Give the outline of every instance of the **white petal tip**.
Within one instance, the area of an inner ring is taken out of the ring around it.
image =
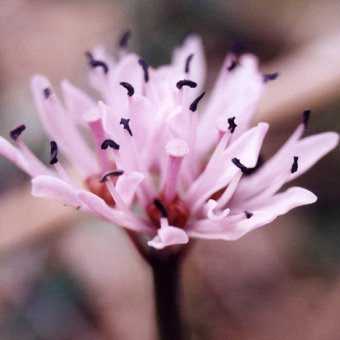
[[[174,157],[183,157],[189,153],[189,148],[186,142],[183,140],[175,138],[173,138],[168,141],[165,147],[167,154]]]

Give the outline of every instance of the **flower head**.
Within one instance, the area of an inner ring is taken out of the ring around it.
[[[106,55],[103,49],[98,48],[86,54],[90,68],[90,81],[102,98],[97,102],[67,81],[62,81],[63,103],[59,100],[45,76],[37,75],[32,78],[32,90],[44,129],[50,138],[51,159],[48,165],[38,160],[21,138],[26,126],[20,125],[9,133],[16,146],[0,136],[0,153],[32,177],[32,192],[34,196],[51,199],[110,221],[125,228],[148,235],[150,246],[160,249],[170,245],[187,243],[190,237],[213,239],[236,240],[250,231],[266,224],[295,207],[316,202],[316,196],[308,190],[298,187],[292,187],[284,191],[279,191],[282,186],[306,171],[319,159],[336,146],[339,137],[336,133],[328,132],[301,138],[306,128],[309,112],[305,111],[302,121],[288,140],[272,158],[260,165],[260,150],[269,126],[265,122],[251,127],[251,121],[266,83],[276,78],[277,74],[263,76],[258,70],[256,58],[251,55],[227,56],[211,93],[204,92],[205,64],[201,41],[197,36],[191,36],[174,51],[171,64],[155,69],[135,54],[128,52],[125,44],[120,44],[120,57],[116,60]],[[64,167],[65,158],[77,169],[79,176],[74,178]],[[84,138],[84,130],[89,130],[92,139]]]

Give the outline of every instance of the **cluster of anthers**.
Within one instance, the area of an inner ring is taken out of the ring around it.
[[[32,195],[51,199],[107,220],[133,231],[147,235],[149,246],[159,249],[172,245],[188,243],[190,237],[213,239],[235,240],[252,230],[266,224],[295,207],[316,202],[316,196],[305,188],[291,187],[284,191],[279,191],[282,186],[303,173],[338,144],[338,135],[332,131],[302,138],[307,125],[309,111],[304,112],[302,121],[285,144],[268,160],[261,162],[260,150],[268,128],[267,122],[250,126],[260,97],[267,83],[276,78],[277,74],[264,75],[259,72],[256,58],[252,55],[227,55],[209,97],[202,89],[205,76],[205,60],[200,37],[191,35],[174,51],[170,65],[153,68],[145,61],[127,49],[128,35],[124,35],[119,46],[119,56],[116,60],[107,55],[104,49],[98,48],[86,54],[90,68],[90,81],[102,98],[97,102],[67,81],[60,83],[64,100],[60,101],[46,78],[36,74],[32,80],[32,90],[44,129],[50,138],[51,157],[48,166],[40,161],[25,144],[21,137],[26,125],[20,125],[9,133],[16,146],[0,136],[0,153],[12,161],[32,178]],[[59,151],[76,168],[78,175],[71,174],[59,158]],[[86,130],[90,131],[91,141],[86,134]]]

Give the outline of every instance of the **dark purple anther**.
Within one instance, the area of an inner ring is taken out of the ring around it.
[[[17,140],[21,134],[26,128],[27,127],[23,124],[20,125],[14,129],[10,131],[10,136],[13,140]]]
[[[228,124],[229,124],[228,128],[231,133],[234,133],[235,129],[237,126],[237,124],[235,122],[235,115],[234,117],[228,118]]]
[[[177,88],[180,89],[184,86],[187,86],[191,88],[195,88],[197,87],[197,83],[193,81],[189,80],[181,80],[177,82],[176,85]]]
[[[130,121],[129,117],[128,119],[124,118],[121,118],[120,123],[120,125],[123,125],[123,128],[127,130],[127,132],[131,135],[129,136],[133,136],[129,123]]]
[[[50,144],[50,160],[49,164],[52,165],[57,163],[58,161],[58,147],[56,142],[55,141],[51,141]]]
[[[110,139],[108,139],[104,141],[101,145],[101,149],[105,150],[109,147],[110,147],[115,150],[119,150],[120,146],[114,141]]]

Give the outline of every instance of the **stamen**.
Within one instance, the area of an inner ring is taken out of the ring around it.
[[[168,161],[167,170],[165,181],[165,187],[164,191],[165,197],[168,202],[171,202],[174,198],[176,194],[178,181],[181,167],[183,159],[189,152],[189,148],[186,142],[180,139],[175,138],[169,140],[165,146],[167,154],[169,155]]]
[[[13,140],[17,140],[21,134],[26,128],[27,127],[23,124],[20,125],[14,129],[10,131],[10,136]]]
[[[134,89],[132,85],[126,82],[120,82],[120,85],[124,87],[127,91],[128,96],[130,96],[131,97],[134,93]]]
[[[108,139],[104,141],[101,145],[101,149],[105,150],[109,147],[110,147],[115,150],[119,150],[120,146],[120,145],[116,143],[116,142],[110,139]]]
[[[126,48],[129,40],[130,40],[131,36],[131,31],[127,30],[129,31],[124,32],[121,36],[120,40],[119,41],[119,47],[122,48]]]
[[[143,70],[144,74],[144,81],[147,82],[149,81],[149,75],[148,68],[149,70],[149,65],[145,60],[141,59],[139,59],[138,63],[140,64]]]
[[[303,112],[303,116],[302,123],[304,124],[305,128],[307,128],[309,119],[310,117],[311,110],[306,110]]]
[[[203,98],[206,93],[207,92],[204,92],[192,102],[189,108],[192,112],[196,112],[198,104],[202,98]]]
[[[248,173],[246,172],[250,169],[248,168],[240,162],[240,160],[236,158],[233,158],[232,160],[233,164],[239,168],[242,172],[243,173]]]
[[[45,99],[47,99],[51,96],[52,92],[53,91],[49,88],[45,88],[43,91],[43,96],[44,94]]]
[[[92,133],[92,137],[93,137],[97,155],[100,165],[103,170],[108,170],[109,166],[108,155],[105,151],[104,153],[102,147],[102,141],[105,140],[106,134],[104,130],[101,115],[103,108],[104,103],[100,102],[98,108],[93,108],[84,113],[83,118],[88,124]]]
[[[185,73],[189,73],[190,70],[190,66],[192,59],[194,55],[195,54],[190,54],[187,58],[185,64]]]
[[[111,172],[110,172],[104,175],[100,180],[101,183],[106,182],[109,177],[118,177],[124,174],[124,171],[122,170],[116,170]]]
[[[56,142],[55,141],[51,141],[50,144],[50,154],[51,156],[49,164],[52,165],[56,164],[58,161],[58,147]]]
[[[295,173],[298,169],[298,158],[300,157],[294,156],[293,163],[291,167],[291,173]]]
[[[265,83],[271,81],[272,81],[278,78],[279,74],[280,73],[270,73],[272,74],[267,74],[263,75],[263,80]]]
[[[235,129],[237,126],[237,124],[235,122],[235,115],[234,117],[228,118],[228,122],[229,126],[228,128],[232,134],[233,132],[234,134]]]
[[[191,88],[195,88],[197,87],[197,83],[193,81],[189,80],[181,80],[177,82],[176,85],[177,88],[180,89],[184,86],[187,86]]]
[[[161,217],[167,218],[168,214],[166,209],[162,203],[159,199],[155,198],[153,201],[153,203],[159,211],[161,215]]]
[[[251,218],[253,215],[253,213],[248,211],[244,211],[245,214],[247,219]]]
[[[92,56],[91,52],[85,52],[86,56],[88,59],[89,65],[93,68],[100,67],[102,68],[104,73],[107,74],[109,70],[108,65],[104,62],[103,61],[94,59],[93,54]]]
[[[120,123],[120,125],[123,125],[123,128],[127,130],[131,137],[132,136],[133,136],[129,123],[130,121],[129,117],[128,119],[124,118],[121,118]]]
[[[234,70],[239,64],[237,60],[233,59],[230,64],[227,68],[228,71],[230,72]]]

